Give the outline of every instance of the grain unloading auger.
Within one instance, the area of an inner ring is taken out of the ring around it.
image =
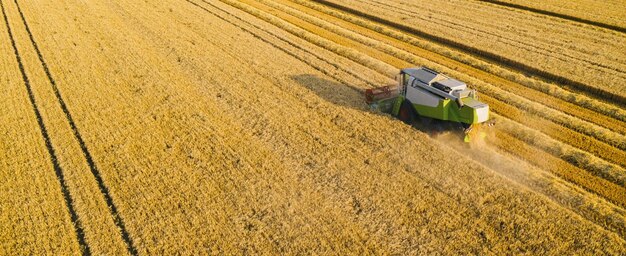
[[[430,129],[441,131],[447,127],[457,127],[464,132],[464,140],[468,143],[475,133],[484,138],[484,133],[477,131],[481,124],[485,123],[492,125],[489,121],[489,108],[487,104],[479,101],[476,91],[468,88],[466,84],[424,67],[402,69],[398,77],[398,85],[380,87],[366,90],[365,94],[367,103],[374,109],[389,113],[408,124],[412,124],[418,120]]]

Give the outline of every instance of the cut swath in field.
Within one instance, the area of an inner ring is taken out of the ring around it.
[[[613,198],[610,200],[614,200],[617,198],[618,201],[614,201],[616,202],[620,202],[620,198],[619,193],[618,191],[617,194],[613,193],[609,193],[607,194],[607,198]],[[585,188],[600,194],[603,194],[603,192],[597,192],[602,190],[594,189],[595,185],[591,186],[588,187],[583,184],[580,184]],[[515,134],[519,134],[519,131],[514,131],[508,130],[512,133]],[[602,168],[597,168],[598,170],[602,170]],[[599,174],[603,175],[602,172],[601,172],[597,174]],[[559,153],[562,153],[562,151],[559,151]],[[582,162],[584,161],[580,161],[578,162]],[[524,134],[526,134],[525,132]],[[550,141],[549,139],[548,141]],[[594,169],[596,169],[595,167]],[[565,177],[567,177],[566,175]]]

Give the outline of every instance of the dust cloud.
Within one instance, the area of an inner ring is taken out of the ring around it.
[[[532,190],[534,186],[530,176],[539,169],[544,170],[548,170],[549,166],[543,166],[539,168],[534,167],[523,161],[503,152],[494,145],[499,139],[496,135],[495,128],[491,127],[481,127],[481,131],[487,136],[484,138],[478,138],[475,133],[470,142],[463,142],[463,136],[456,132],[448,131],[438,135],[433,136],[433,139],[452,148],[461,154],[473,160],[487,169],[496,173],[505,178]]]

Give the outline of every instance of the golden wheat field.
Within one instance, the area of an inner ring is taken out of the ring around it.
[[[626,247],[626,4],[622,1],[591,1],[443,0],[174,0],[152,1],[118,0],[0,0],[2,15],[0,33],[0,255],[193,255],[216,254],[290,255],[297,254],[352,255],[480,254],[625,255]],[[459,79],[478,90],[496,123],[481,144],[467,144],[453,136],[435,136],[368,107],[362,94],[367,89],[391,84],[401,68],[424,65]]]

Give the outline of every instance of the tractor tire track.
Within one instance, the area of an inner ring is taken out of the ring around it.
[[[133,243],[132,239],[126,228],[124,223],[110,194],[109,190],[104,181],[83,139],[65,102],[62,97],[55,80],[52,75],[36,42],[28,24],[17,0],[14,0],[31,43],[34,48],[57,99],[66,118],[71,128],[75,138],[79,144],[90,170],[96,181],[101,192],[105,199],[106,203],[109,208],[113,219],[116,225],[119,229],[121,233],[123,241],[125,242],[128,250],[131,255],[137,255],[137,250]]]
[[[33,108],[41,134],[45,144],[56,176],[59,182],[65,203],[70,215],[71,221],[73,225],[81,251],[81,255],[91,255],[91,251],[89,246],[86,242],[84,229],[74,207],[74,203],[68,188],[65,178],[63,170],[59,162],[53,145],[49,136],[40,111],[37,104],[29,79],[27,75],[14,38],[5,9],[3,1],[0,0],[0,6],[14,53],[24,84],[26,88],[29,100]]]
[[[601,22],[586,19],[565,14],[535,8],[517,4],[513,3],[504,2],[496,0],[475,0],[478,1],[488,3],[495,5],[516,9],[535,13],[576,22],[581,23],[592,26],[600,27],[606,29],[612,30],[617,32],[626,33],[626,28]]]
[[[585,95],[623,107],[626,107],[626,96],[621,95],[599,88],[589,86],[584,83],[559,75],[527,65],[515,60],[498,55],[494,53],[461,43],[442,37],[425,32],[425,31],[392,21],[339,4],[334,3],[326,0],[312,0],[312,1],[330,8],[355,15],[376,23],[384,25],[435,43],[479,57],[488,61],[510,69],[517,70],[521,73],[527,73],[539,77],[548,82],[553,82],[561,84],[569,89]]]

